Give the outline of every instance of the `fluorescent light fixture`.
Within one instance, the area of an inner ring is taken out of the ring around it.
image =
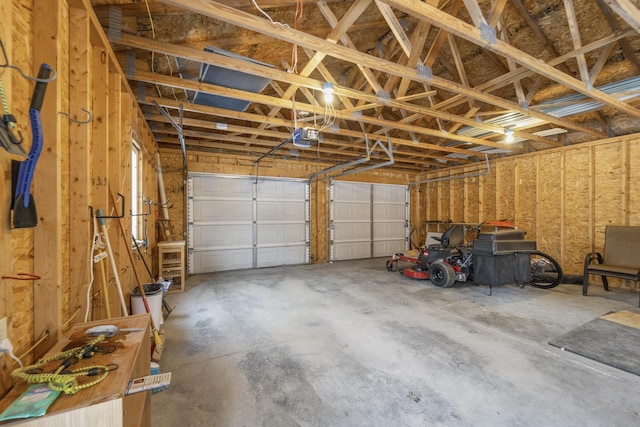
[[[326,82],[323,84],[322,91],[324,95],[325,101],[325,102],[330,103],[328,104],[332,103],[333,99],[334,88],[332,83]]]
[[[507,128],[505,131],[506,139],[504,140],[508,143],[513,143],[514,141],[514,132],[513,128]]]

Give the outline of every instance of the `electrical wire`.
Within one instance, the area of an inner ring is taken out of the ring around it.
[[[273,20],[270,15],[261,8],[255,0],[251,0],[251,1],[255,8],[273,24],[282,26],[289,27],[289,25]],[[287,71],[291,73],[297,73],[298,53],[297,55],[298,45],[294,43],[292,50],[292,65]],[[303,10],[303,0],[296,0],[296,11],[294,17],[294,29],[297,29],[297,25],[298,21],[302,18]]]
[[[152,17],[148,0],[144,0],[148,17],[149,18],[152,35],[152,39],[156,40],[156,35],[154,22]],[[155,75],[155,51],[152,51],[151,66],[151,70]],[[169,67],[170,75],[173,76],[173,70],[169,56],[166,53],[165,56]],[[162,96],[160,89],[160,85],[156,84],[156,90],[161,98]],[[175,88],[171,87],[172,93],[175,100],[178,100],[175,92]]]

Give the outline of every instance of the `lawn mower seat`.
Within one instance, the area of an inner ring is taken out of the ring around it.
[[[453,225],[445,231],[440,238],[440,243],[442,247],[447,248],[455,248],[464,244],[464,225]]]

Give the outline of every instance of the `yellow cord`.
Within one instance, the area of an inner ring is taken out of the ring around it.
[[[94,352],[86,353],[86,347],[92,347],[105,339],[105,335],[100,335],[85,345],[67,350],[39,360],[35,364],[14,370],[11,375],[15,378],[19,378],[28,383],[47,383],[50,389],[64,392],[66,394],[70,395],[74,394],[80,390],[95,385],[105,379],[111,369],[109,366],[97,365],[85,367],[70,371],[64,370],[67,368],[64,364],[51,373],[34,373],[34,371],[40,371],[44,365],[56,360],[65,360],[71,357],[75,357],[79,360],[93,356]],[[80,376],[96,376],[95,380],[81,384],[77,381]]]

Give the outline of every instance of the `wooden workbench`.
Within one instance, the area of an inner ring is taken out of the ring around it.
[[[119,332],[113,337],[101,342],[99,346],[115,345],[115,352],[108,354],[96,353],[92,358],[81,360],[69,368],[76,369],[84,366],[118,364],[118,369],[111,371],[103,381],[91,387],[79,391],[73,395],[61,394],[49,408],[47,413],[44,417],[3,422],[0,426],[19,426],[76,427],[99,426],[117,427],[150,426],[150,400],[149,391],[125,396],[125,391],[130,379],[150,375],[150,341],[149,314],[144,314],[74,325],[67,334],[67,338],[60,340],[46,356],[58,353],[64,349],[79,346],[93,338],[85,336],[85,331],[93,326],[111,324],[123,328],[143,329],[137,332]],[[5,409],[29,387],[23,380],[17,379],[14,387],[0,403],[0,413]],[[53,366],[59,366],[61,361],[56,361]]]

